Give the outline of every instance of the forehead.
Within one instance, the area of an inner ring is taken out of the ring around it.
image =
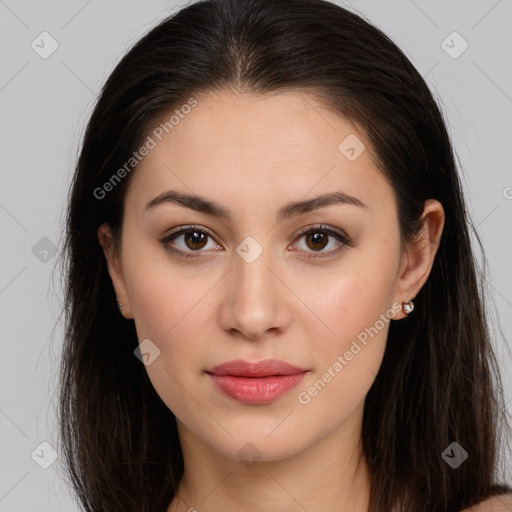
[[[303,91],[291,91],[262,95],[217,91],[195,96],[196,104],[192,109],[176,107],[156,121],[148,133],[155,145],[137,167],[127,198],[139,211],[150,200],[167,189],[176,189],[204,196],[222,196],[228,194],[245,200],[257,197],[278,199],[279,190],[292,200],[341,189],[347,194],[367,196],[359,198],[366,203],[371,202],[371,195],[386,193],[387,183],[374,164],[372,149],[361,130],[337,113],[323,106],[314,95]]]

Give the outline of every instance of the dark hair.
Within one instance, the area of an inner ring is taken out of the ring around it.
[[[138,344],[134,323],[121,317],[97,234],[98,226],[108,221],[119,243],[125,194],[137,167],[127,174],[101,199],[96,192],[131,158],[160,118],[199,93],[227,89],[258,94],[281,90],[310,91],[329,108],[357,125],[375,150],[375,164],[395,190],[402,241],[417,235],[425,201],[431,197],[443,203],[446,224],[429,278],[415,299],[415,314],[391,325],[382,366],[366,398],[362,432],[363,448],[371,473],[370,511],[456,511],[511,488],[497,484],[501,425],[508,427],[504,410],[501,379],[492,346],[484,300],[483,280],[477,279],[477,266],[471,247],[468,218],[449,137],[439,109],[424,80],[403,53],[384,33],[356,14],[325,0],[204,0],[188,5],[163,21],[132,47],[107,79],[87,127],[70,192],[66,230],[66,327],[60,379],[59,420],[66,462],[75,491],[86,511],[165,511],[174,496],[184,468],[175,417],[153,389],[144,366],[133,354]],[[455,440],[469,453],[469,460],[455,470],[443,460],[441,453]]]

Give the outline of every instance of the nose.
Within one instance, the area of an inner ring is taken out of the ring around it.
[[[291,320],[291,314],[288,301],[292,300],[293,294],[287,286],[286,278],[283,268],[273,263],[271,256],[264,250],[252,263],[235,253],[233,267],[226,277],[226,283],[220,309],[220,323],[222,328],[231,334],[252,340],[257,340],[267,337],[270,333],[274,336],[286,330]]]

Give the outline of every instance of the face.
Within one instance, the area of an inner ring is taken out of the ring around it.
[[[119,299],[128,317],[133,318],[140,344],[145,340],[151,362],[145,367],[156,392],[177,417],[181,435],[187,433],[231,460],[241,457],[238,451],[252,442],[262,460],[279,460],[312,446],[360,418],[364,399],[381,365],[390,321],[404,317],[397,305],[414,297],[426,278],[433,256],[429,250],[407,260],[402,252],[394,191],[373,164],[370,143],[350,122],[321,106],[312,95],[292,91],[265,96],[239,95],[224,91],[197,96],[197,105],[159,141],[137,168],[126,197],[121,249],[118,258],[109,258],[109,270]],[[237,358],[250,362],[277,359],[306,371],[296,378],[277,377],[258,384],[269,392],[251,393],[239,377],[219,379],[231,390],[231,395],[220,389],[206,370]],[[179,202],[161,198],[168,192],[198,196],[209,204]],[[339,201],[314,201],[325,194]]]

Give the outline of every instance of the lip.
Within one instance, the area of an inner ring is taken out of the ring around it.
[[[269,359],[257,362],[250,362],[238,359],[214,367],[206,371],[218,389],[228,396],[242,403],[256,405],[271,402],[299,384],[308,371],[279,360]]]

